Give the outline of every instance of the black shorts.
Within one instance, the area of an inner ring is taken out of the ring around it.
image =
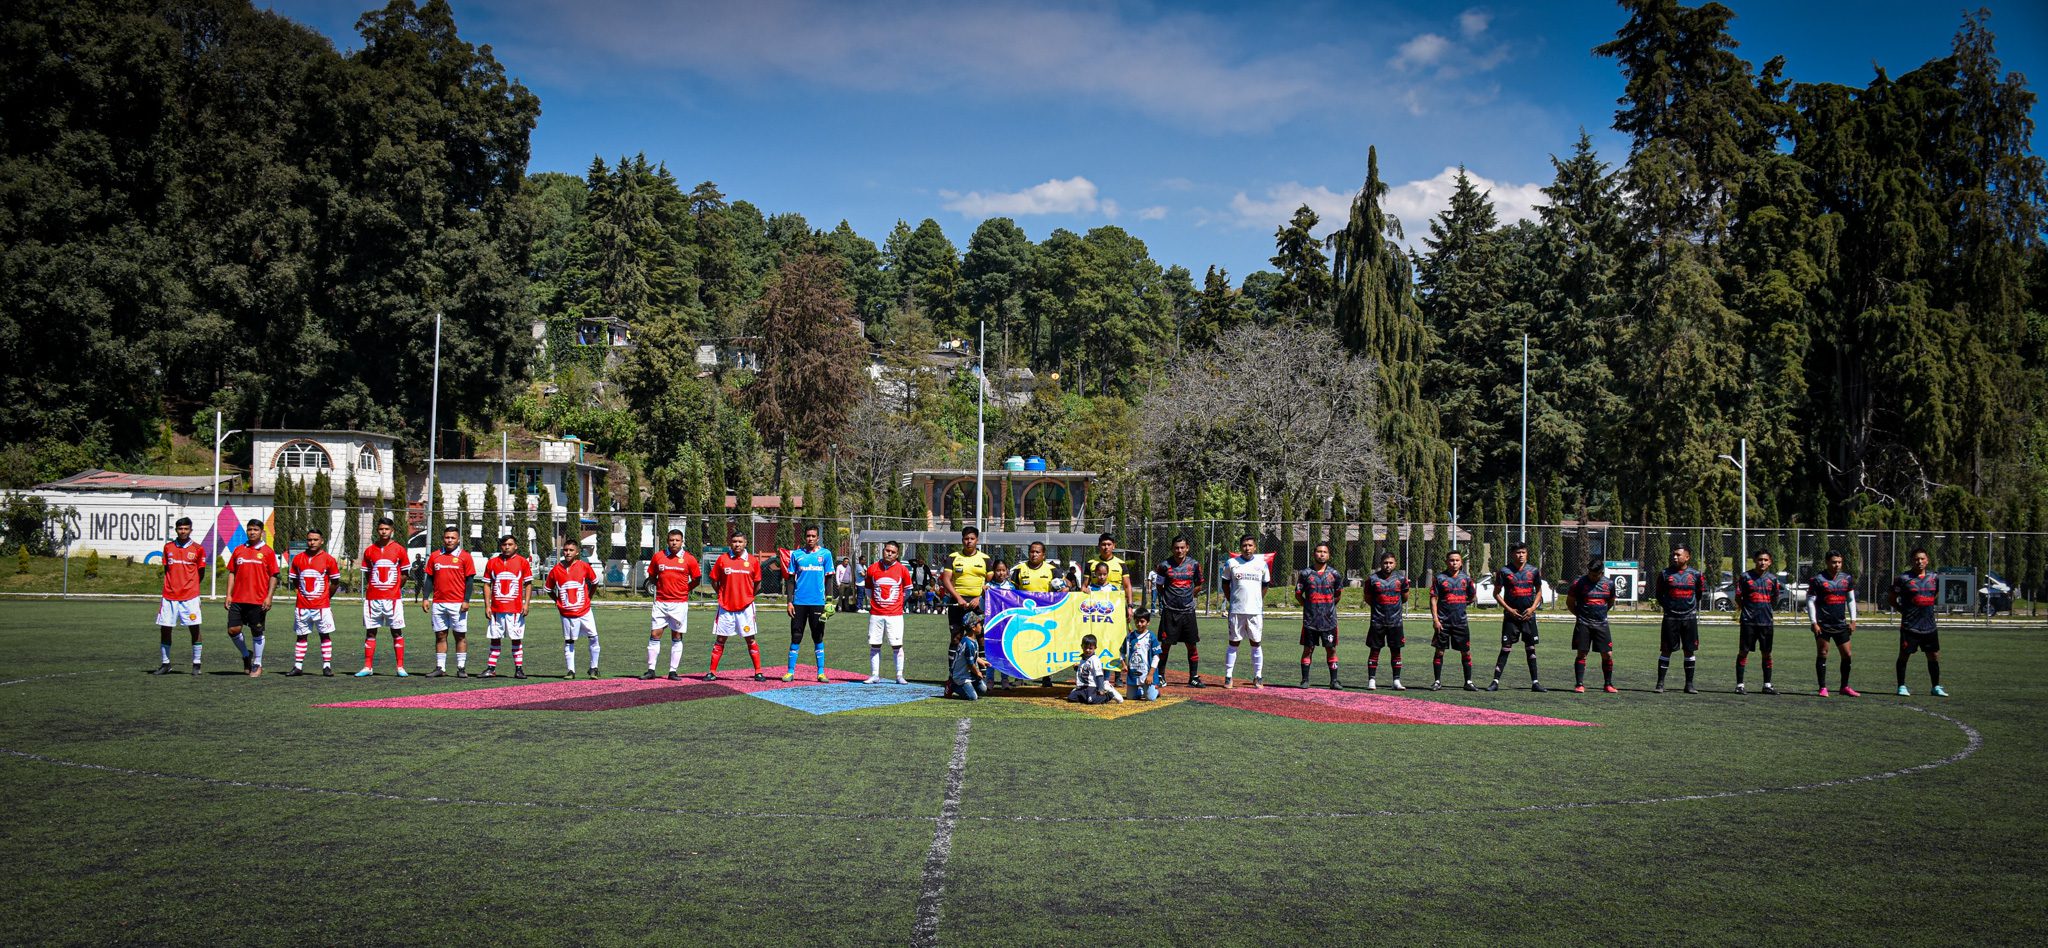
[[[1453,650],[1466,653],[1470,651],[1470,631],[1468,625],[1452,625],[1446,624],[1441,631],[1435,632],[1432,637],[1432,647],[1438,650]]]
[[[1369,626],[1366,644],[1368,648],[1384,648],[1399,649],[1405,647],[1405,631],[1403,626],[1371,624]]]
[[[1739,635],[1739,652],[1761,651],[1767,653],[1771,652],[1774,639],[1774,624],[1759,624],[1741,623]]]
[[[1160,635],[1162,644],[1169,645],[1179,643],[1192,645],[1199,642],[1199,631],[1196,613],[1192,612],[1163,611],[1160,615]]]
[[[1304,627],[1300,634],[1300,644],[1305,648],[1323,647],[1327,650],[1333,650],[1337,647],[1339,635],[1337,629],[1321,630],[1314,630]]]
[[[1606,621],[1594,622],[1581,618],[1575,621],[1572,646],[1575,651],[1608,654],[1612,652],[1611,628]]]
[[[1847,624],[1830,624],[1824,623],[1819,625],[1820,631],[1816,633],[1816,639],[1823,641],[1832,641],[1838,645],[1845,645],[1851,640],[1852,631]]]
[[[798,604],[793,606],[794,611],[790,618],[790,635],[792,644],[799,643],[807,625],[814,643],[822,641],[824,633],[824,623],[825,607],[821,605],[806,605]]]
[[[946,612],[949,632],[961,630],[964,616],[975,607],[971,606],[960,606],[947,599]]]
[[[1503,616],[1501,642],[1503,649],[1509,648],[1521,641],[1532,647],[1538,644],[1538,622],[1533,615],[1526,619],[1519,619]]]
[[[226,625],[230,627],[247,628],[260,635],[264,632],[268,609],[266,605],[232,602],[228,604]]]
[[[1688,653],[1697,652],[1699,647],[1698,617],[1676,617],[1666,616],[1661,622],[1661,652],[1667,654],[1675,650],[1681,650]]]
[[[1901,629],[1901,647],[1902,651],[1909,654],[1915,651],[1934,652],[1939,652],[1939,631],[1924,633]]]

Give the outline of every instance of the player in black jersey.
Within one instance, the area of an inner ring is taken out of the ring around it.
[[[1772,570],[1774,559],[1769,551],[1761,550],[1754,554],[1755,568],[1739,575],[1734,582],[1734,599],[1739,610],[1739,649],[1735,672],[1737,694],[1745,693],[1745,677],[1750,651],[1760,651],[1762,660],[1762,694],[1777,694],[1772,682],[1772,647],[1774,636],[1774,603],[1784,587]]]
[[[1915,548],[1910,555],[1911,569],[1894,580],[1892,588],[1893,602],[1901,617],[1901,644],[1896,666],[1899,696],[1910,696],[1906,678],[1910,657],[1916,651],[1924,652],[1933,696],[1944,697],[1948,696],[1940,681],[1939,640],[1934,611],[1938,602],[1938,577],[1929,570],[1929,554],[1924,548]]]
[[[1671,551],[1670,566],[1659,574],[1655,594],[1663,612],[1656,692],[1662,694],[1673,650],[1683,650],[1686,694],[1698,694],[1695,682],[1696,656],[1699,646],[1698,620],[1700,604],[1706,597],[1707,589],[1704,574],[1690,566],[1691,550],[1684,544],[1677,544]]]
[[[1329,543],[1318,543],[1313,550],[1314,567],[1297,572],[1294,598],[1303,608],[1301,639],[1301,687],[1308,687],[1313,651],[1319,644],[1325,651],[1331,689],[1342,690],[1337,653],[1338,637],[1337,607],[1345,582],[1343,575],[1328,565],[1331,553]]]
[[[1612,638],[1608,618],[1616,593],[1613,580],[1606,576],[1604,562],[1597,557],[1588,560],[1585,574],[1573,583],[1568,594],[1568,607],[1575,617],[1573,647],[1576,652],[1574,693],[1585,693],[1584,680],[1588,653],[1597,652],[1601,655],[1605,693],[1617,693],[1613,680]]]
[[[1529,553],[1527,544],[1518,542],[1509,549],[1510,563],[1497,569],[1494,578],[1494,594],[1503,611],[1501,645],[1489,691],[1498,691],[1501,677],[1513,646],[1518,642],[1524,643],[1532,691],[1543,692],[1547,690],[1539,682],[1537,657],[1538,629],[1535,613],[1539,605],[1544,580],[1540,569],[1528,563]]]
[[[1366,689],[1376,690],[1380,651],[1384,646],[1390,653],[1393,689],[1407,690],[1401,676],[1403,667],[1401,655],[1405,642],[1403,619],[1404,603],[1412,585],[1406,574],[1396,569],[1396,558],[1392,552],[1383,552],[1379,559],[1379,569],[1364,578],[1364,588],[1370,611],[1367,645],[1369,650]]]
[[[1191,684],[1200,682],[1198,649],[1199,633],[1196,612],[1196,597],[1206,580],[1200,562],[1189,555],[1190,541],[1184,536],[1175,536],[1170,547],[1170,556],[1155,567],[1153,578],[1160,608],[1160,643],[1159,668],[1160,682],[1163,687],[1171,651],[1176,642],[1186,646]]]
[[[1432,643],[1434,649],[1432,690],[1441,690],[1441,672],[1445,651],[1453,648],[1460,653],[1466,691],[1477,691],[1473,681],[1468,608],[1473,601],[1475,584],[1465,573],[1462,553],[1454,550],[1446,554],[1446,570],[1436,575],[1431,582],[1431,609],[1434,632]]]

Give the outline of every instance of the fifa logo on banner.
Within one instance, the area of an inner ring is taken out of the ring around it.
[[[1116,607],[1114,603],[1107,601],[1092,600],[1081,603],[1080,610],[1082,624],[1115,623]]]

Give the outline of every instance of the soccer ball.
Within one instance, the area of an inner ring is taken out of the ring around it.
[[[1050,583],[1050,590],[1056,593],[1068,591],[1068,584],[1064,578],[1056,577]]]

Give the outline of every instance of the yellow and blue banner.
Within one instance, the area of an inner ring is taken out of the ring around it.
[[[1124,593],[1120,591],[1039,593],[989,587],[984,593],[981,604],[984,614],[984,657],[997,672],[1027,680],[1042,679],[1071,668],[1081,662],[1081,639],[1094,634],[1105,669],[1117,669],[1126,630]]]

